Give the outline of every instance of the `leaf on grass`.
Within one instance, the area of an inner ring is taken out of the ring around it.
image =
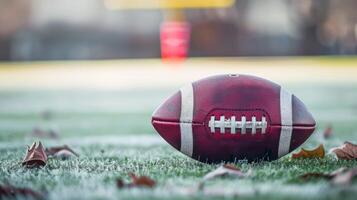
[[[46,138],[57,139],[59,138],[59,134],[55,130],[51,129],[47,131],[42,129],[38,127],[34,127],[31,133],[31,135],[35,137]]]
[[[121,188],[119,189],[126,187],[126,185],[122,179],[121,178],[117,178],[116,181],[117,188]]]
[[[335,177],[335,176],[340,174],[346,171],[348,169],[343,167],[329,173],[324,173],[312,172],[304,174],[300,176],[299,175],[299,180],[300,179],[304,181],[308,181],[312,179],[323,179],[330,180]]]
[[[311,150],[307,150],[303,148],[297,153],[293,153],[292,155],[292,159],[298,159],[303,158],[301,159],[312,158],[324,158],[325,154],[325,151],[323,145],[321,144],[315,149]]]
[[[131,173],[127,174],[130,176],[132,180],[132,184],[135,186],[142,186],[149,187],[151,188],[155,186],[156,182],[150,178],[146,176],[136,176],[135,174]]]
[[[225,164],[210,172],[203,177],[198,186],[199,189],[202,189],[205,182],[206,182],[209,180],[220,177],[233,177],[238,178],[247,177],[248,175],[247,173],[243,173],[240,169],[236,168],[234,165],[230,164]]]
[[[350,160],[355,159],[357,158],[357,145],[351,143],[346,141],[342,146],[334,148],[331,149],[330,152],[334,153],[338,159]]]
[[[234,177],[244,177],[247,175],[233,165],[231,164],[225,164],[210,172],[203,177],[202,181],[207,181],[214,178],[221,177],[229,176]]]
[[[130,183],[125,183],[122,179],[118,179],[116,180],[116,184],[118,188],[127,188],[140,187],[144,187],[151,188],[155,187],[156,183],[155,181],[150,178],[146,176],[137,176],[133,173],[128,173],[128,174],[131,178],[132,182]]]
[[[328,179],[328,180],[332,178],[333,177],[329,174],[322,173],[318,173],[312,172],[314,173],[307,173],[300,176],[299,175],[299,179],[306,181],[313,179]]]
[[[329,173],[324,173],[312,172],[301,175],[298,178],[303,181],[309,181],[315,179],[322,179],[329,180],[333,185],[341,184],[341,182],[348,182],[347,184],[351,182],[349,182],[356,174],[352,174],[354,173],[357,173],[357,171],[351,172],[353,173],[351,174],[350,170],[344,167],[343,167]]]
[[[29,188],[18,188],[11,185],[1,185],[0,183],[0,199],[6,198],[25,197],[33,199],[44,199],[43,195]]]
[[[31,147],[28,147],[27,152],[23,161],[22,160],[22,165],[28,167],[26,168],[42,167],[46,165],[47,161],[47,156],[45,152],[44,148],[41,142],[38,142],[38,146],[36,142],[34,142]]]
[[[323,137],[326,139],[330,138],[333,134],[333,131],[332,126],[330,123],[325,129],[323,133]]]
[[[45,151],[47,155],[48,156],[55,157],[65,159],[67,159],[73,156],[75,156],[79,157],[79,155],[72,149],[67,145],[62,145],[64,146],[59,146],[48,148],[47,147]]]
[[[334,185],[347,185],[351,184],[352,181],[355,176],[356,178],[357,172],[357,168],[353,168],[351,169],[342,171],[342,172],[336,174],[331,181],[331,184]]]

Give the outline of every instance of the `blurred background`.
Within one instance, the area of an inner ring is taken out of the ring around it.
[[[189,57],[256,56],[328,55],[352,55],[357,53],[357,0],[264,0],[240,0],[232,1],[228,0],[198,1],[166,1],[170,2],[163,5],[160,0],[139,1],[117,0],[63,0],[54,2],[50,0],[0,0],[0,60],[10,60],[14,61],[33,60],[99,59],[136,58],[160,58],[160,28],[165,21],[185,21],[189,26],[188,49],[187,53]],[[194,6],[192,2],[198,2]]]

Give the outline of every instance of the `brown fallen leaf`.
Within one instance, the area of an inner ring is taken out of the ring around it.
[[[44,196],[41,194],[29,188],[21,188],[15,187],[11,185],[1,185],[0,183],[0,199],[14,198],[24,197],[38,200],[43,199],[44,199]]]
[[[121,179],[117,179],[116,182],[117,187],[120,188],[127,188],[140,187],[144,187],[151,188],[155,187],[156,183],[155,181],[150,178],[146,176],[137,176],[133,173],[128,173],[128,174],[131,178],[132,182],[127,184]]]
[[[307,173],[300,176],[299,175],[299,179],[306,181],[308,180],[315,179],[330,179],[333,177],[329,174],[321,173],[316,173],[312,172],[314,173]]]
[[[59,138],[59,134],[55,130],[51,129],[47,131],[42,129],[38,127],[34,127],[31,133],[31,135],[35,137],[46,138],[58,139]]]
[[[353,178],[355,178],[357,174],[357,168],[351,168],[353,169],[346,170],[343,172],[336,174],[331,181],[331,184],[334,185],[350,185],[352,182]]]
[[[246,177],[250,174],[246,173],[244,173],[239,169],[234,166],[235,165],[229,164],[225,164],[210,172],[205,175],[199,183],[198,188],[199,189],[203,189],[204,184],[209,180],[220,177],[234,177],[239,178]]]
[[[79,157],[79,155],[67,145],[62,145],[64,146],[59,146],[48,148],[46,148],[45,152],[48,157],[55,157],[65,159],[67,159],[73,156]]]
[[[136,176],[135,174],[131,173],[127,174],[130,176],[132,180],[132,184],[135,186],[142,186],[149,187],[151,188],[155,186],[156,182],[150,178],[146,176]]]
[[[348,171],[348,169],[343,167],[340,168],[332,172],[328,173],[311,172],[301,175],[298,177],[300,180],[307,181],[315,179],[321,179],[330,180],[330,181],[336,177],[339,176],[347,171]]]
[[[22,165],[28,167],[26,168],[42,167],[46,165],[47,161],[47,156],[45,152],[44,148],[41,142],[38,142],[38,146],[36,142],[34,142],[31,147],[28,147],[27,152],[23,161],[22,160]]]
[[[346,171],[347,169],[343,167],[344,168],[340,168],[332,172],[328,173],[324,173],[312,172],[301,175],[298,177],[300,180],[307,181],[313,179],[323,179],[330,180],[336,176],[337,175],[342,173]]]
[[[332,126],[333,125],[329,124],[328,125],[325,129],[323,133],[323,137],[326,139],[330,138],[333,134],[333,131]]]
[[[238,177],[244,177],[247,175],[233,165],[231,164],[225,164],[210,172],[203,177],[203,181],[207,181],[214,178],[227,176]]]
[[[117,188],[121,188],[119,189],[126,187],[126,185],[122,179],[121,178],[117,178],[116,181]]]
[[[342,146],[334,148],[331,149],[330,152],[335,154],[338,159],[342,159],[347,160],[357,159],[357,145],[351,143],[346,141]]]
[[[294,159],[298,159],[303,158],[301,159],[312,158],[324,158],[325,154],[325,151],[323,145],[321,144],[315,149],[311,150],[307,150],[303,148],[297,153],[293,153],[291,158]]]

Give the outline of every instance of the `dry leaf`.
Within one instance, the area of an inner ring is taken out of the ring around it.
[[[39,193],[31,189],[27,188],[18,188],[11,185],[1,185],[0,183],[0,199],[12,198],[19,197],[24,197],[34,199],[44,199],[44,197]]]
[[[121,179],[117,179],[116,181],[116,184],[118,188],[125,188],[142,187],[153,188],[156,184],[156,182],[150,178],[146,176],[136,176],[136,175],[132,173],[128,173],[129,177],[130,176],[132,180],[132,182],[127,184]]]
[[[118,178],[117,177],[116,182],[117,188],[122,188],[126,187],[126,185],[122,179]]]
[[[315,179],[328,179],[328,180],[332,178],[333,177],[329,174],[321,173],[308,173],[304,174],[300,176],[299,175],[299,179],[306,181],[308,180]]]
[[[342,159],[349,160],[356,159],[357,157],[357,145],[351,143],[346,141],[342,146],[334,148],[331,149],[330,152],[334,153],[338,159]]]
[[[327,139],[331,137],[333,133],[332,126],[330,123],[325,129],[323,133],[323,137],[326,139]]]
[[[325,179],[330,180],[335,177],[335,176],[340,174],[346,171],[348,169],[343,167],[342,167],[330,173],[321,173],[315,172],[303,174],[304,175],[299,176],[299,179],[306,181],[310,180],[311,179]]]
[[[348,169],[343,167],[329,173],[320,173],[316,172],[308,173],[302,175],[298,177],[299,179],[304,181],[308,181],[312,179],[321,179],[332,180],[337,177],[338,177],[348,171]]]
[[[235,165],[229,164],[225,164],[210,172],[203,177],[198,186],[199,189],[202,189],[205,182],[206,182],[209,180],[219,177],[227,177],[227,176],[240,178],[241,177],[246,177],[249,175],[245,173],[244,173],[239,169],[234,166]]]
[[[204,176],[202,181],[207,181],[214,178],[219,177],[227,176],[240,177],[245,177],[246,175],[246,174],[242,172],[237,168],[233,165],[230,164],[226,164],[219,167],[215,170],[211,172],[210,172]]]
[[[45,152],[44,148],[41,142],[38,143],[38,146],[35,141],[30,148],[29,146],[28,149],[24,159],[22,162],[22,165],[28,167],[28,168],[41,167],[45,166],[47,161],[47,156]]]
[[[31,133],[31,135],[35,137],[46,138],[58,139],[59,138],[59,134],[55,131],[52,129],[51,129],[47,131],[44,130],[38,127],[34,127]]]
[[[292,159],[296,159],[303,158],[303,159],[310,158],[324,158],[325,154],[325,151],[323,145],[321,144],[315,149],[311,150],[307,150],[303,148],[297,153],[293,153],[292,155]]]
[[[332,180],[331,179],[331,184],[336,185],[347,185],[351,184],[351,183],[353,179],[357,174],[357,168],[353,168],[353,169],[346,170],[343,172],[336,174]]]
[[[58,158],[67,159],[73,156],[73,155],[78,157],[79,155],[67,145],[63,145],[63,146],[52,147],[50,148],[46,148],[45,153],[46,151],[47,156],[57,157]]]
[[[141,186],[150,187],[150,188],[154,187],[156,183],[155,182],[155,181],[150,178],[146,176],[136,176],[135,174],[131,173],[127,174],[130,176],[132,180],[132,184],[135,186]]]

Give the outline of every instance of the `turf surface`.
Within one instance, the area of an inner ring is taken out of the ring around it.
[[[149,124],[152,111],[175,89],[168,89],[104,91],[98,90],[0,90],[0,182],[7,182],[17,186],[28,187],[45,192],[50,199],[201,199],[355,199],[357,192],[357,182],[348,187],[333,187],[325,180],[316,180],[303,182],[296,177],[307,172],[330,172],[341,167],[352,167],[357,165],[357,161],[337,161],[331,154],[320,160],[290,160],[288,156],[274,162],[250,163],[240,162],[235,164],[244,171],[252,170],[252,177],[244,179],[219,179],[208,182],[203,191],[196,191],[197,184],[202,176],[218,166],[199,163],[179,153],[164,142]],[[326,149],[342,144],[346,140],[357,143],[357,132],[354,127],[357,122],[357,84],[345,84],[323,83],[311,85],[292,83],[283,86],[304,101],[317,120],[318,124],[317,131],[303,147],[311,148],[323,143]],[[51,159],[43,169],[25,169],[19,164],[25,153],[26,146],[39,139],[47,146],[66,144],[71,146],[79,153],[81,157],[68,160]],[[150,176],[158,182],[156,189],[117,189],[115,181],[118,176],[129,182],[128,172]],[[37,138],[30,134],[34,127],[45,129],[53,129],[59,133],[59,139]],[[330,122],[333,126],[334,136],[326,140],[321,137],[321,132]],[[44,112],[50,113],[50,119],[43,118]]]

